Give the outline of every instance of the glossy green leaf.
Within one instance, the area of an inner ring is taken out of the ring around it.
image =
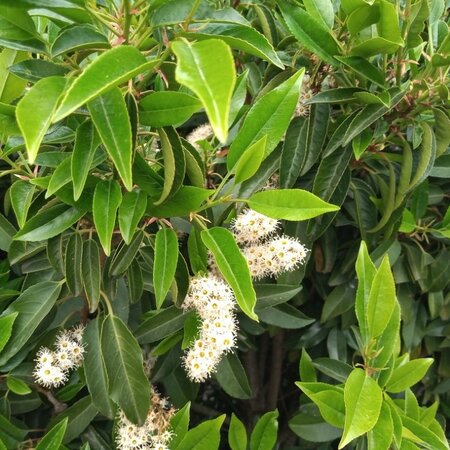
[[[89,309],[91,313],[95,312],[97,309],[100,297],[101,274],[100,259],[100,252],[96,241],[89,239],[83,242],[83,253],[81,270],[84,289],[89,305]]]
[[[25,383],[23,380],[11,376],[7,376],[6,383],[9,390],[14,393],[18,395],[26,395],[31,393],[32,391],[28,385],[29,384]]]
[[[161,307],[170,288],[175,274],[178,258],[178,240],[175,231],[169,228],[162,228],[157,232],[155,242],[155,252],[153,274],[153,283],[155,291],[156,305],[158,310]]]
[[[433,358],[420,358],[408,362],[394,369],[386,386],[386,390],[389,392],[396,393],[401,392],[419,382],[425,375],[429,368],[433,363]]]
[[[233,412],[232,413],[229,427],[228,436],[228,443],[231,449],[232,450],[247,450],[247,440],[248,442],[247,433],[244,425]]]
[[[201,188],[205,187],[206,184],[205,175],[206,170],[204,162],[201,158],[198,151],[188,142],[182,139],[182,144],[186,162],[186,174],[190,181],[193,186]]]
[[[91,121],[86,121],[77,128],[75,142],[72,154],[70,169],[75,201],[79,199],[83,191],[94,157],[95,152],[100,142],[99,137]]]
[[[293,298],[295,295],[301,291],[302,287],[298,287],[294,285],[272,284],[267,284],[259,283],[254,286],[257,297],[256,311],[259,311],[269,307],[272,307],[286,302]]]
[[[288,329],[298,329],[310,325],[315,320],[307,316],[295,307],[289,304],[285,303],[273,307],[269,307],[258,311],[258,315],[262,322],[272,325]]]
[[[51,48],[51,52],[53,57],[66,53],[89,49],[106,49],[110,47],[107,37],[103,34],[99,32],[92,26],[88,24],[75,24],[75,25],[63,28],[53,42]]]
[[[254,320],[259,320],[254,311],[256,297],[247,263],[236,242],[231,232],[224,228],[219,227],[215,227],[201,232],[201,237],[204,243],[212,253],[219,269],[226,281],[232,288],[239,306],[244,313]]]
[[[40,59],[30,59],[21,61],[9,67],[9,72],[14,74],[18,77],[35,83],[41,79],[52,76],[62,76],[67,75],[68,69],[62,66]]]
[[[231,353],[222,358],[217,367],[216,376],[218,383],[227,394],[234,398],[244,399],[248,399],[252,397],[252,391],[245,371],[238,357],[235,353]]]
[[[448,442],[445,437],[442,439],[430,429],[424,426],[418,422],[406,416],[402,416],[401,418],[404,429],[403,430],[403,436],[402,443],[406,437],[407,437],[415,442],[423,448],[430,450],[448,450],[449,446]]]
[[[436,157],[442,156],[447,149],[450,144],[450,119],[443,110],[437,108],[433,108],[433,113],[435,120],[435,126],[436,148]]]
[[[121,92],[118,88],[113,88],[102,94],[87,104],[93,121],[102,141],[118,172],[127,190],[131,191],[133,186],[132,175],[132,139],[131,126],[127,110],[126,104]]]
[[[135,259],[144,238],[144,234],[142,230],[138,230],[133,237],[129,245],[124,244],[117,248],[114,254],[114,256],[109,268],[109,276],[118,276],[124,273]]]
[[[231,50],[224,42],[217,39],[210,39],[193,43],[182,40],[172,42],[172,49],[177,57],[176,78],[178,82],[192,90],[201,101],[205,109],[212,127],[218,139],[225,144],[227,138],[229,125],[228,121],[232,94],[236,80],[236,73]]]
[[[227,166],[230,171],[247,149],[253,144],[261,139],[262,137],[267,136],[266,149],[265,157],[273,151],[288,127],[290,121],[298,101],[304,70],[302,69],[271,91],[262,96],[252,107],[246,116],[242,126],[231,145],[227,158]]]
[[[94,222],[100,242],[106,255],[109,255],[111,251],[111,240],[115,225],[116,219],[116,214],[122,200],[122,196],[119,184],[114,181],[102,181],[96,184],[93,202],[93,214]]]
[[[15,240],[22,241],[41,241],[56,236],[64,231],[80,219],[85,213],[85,211],[79,208],[70,206],[63,204],[59,204],[40,211],[39,213],[32,217],[14,237]]]
[[[306,0],[304,3],[306,10],[310,15],[310,16],[317,17],[322,23],[324,25],[330,29],[332,29],[334,24],[334,11],[332,2],[329,0]]]
[[[27,58],[26,52],[21,52],[8,48],[4,48],[0,54],[0,101],[6,104],[10,104],[15,99],[21,95],[26,85],[26,81],[20,79],[9,72],[8,68],[13,65]]]
[[[236,184],[244,181],[252,177],[256,173],[260,166],[265,155],[267,136],[263,136],[263,137],[253,144],[246,150],[244,152],[239,159],[233,169],[235,173],[234,181]]]
[[[105,363],[103,359],[101,348],[101,321],[98,317],[88,323],[83,335],[83,341],[86,345],[86,350],[83,364],[87,387],[94,405],[104,416],[112,419],[114,416],[114,407],[109,397],[109,383],[106,371]]]
[[[117,403],[130,421],[141,426],[145,421],[150,405],[150,384],[144,372],[142,354],[141,349],[134,336],[121,319],[115,316],[109,315],[104,319],[101,335],[101,347],[109,382],[110,397]]]
[[[80,294],[83,290],[82,268],[83,252],[83,239],[79,233],[75,233],[68,239],[65,256],[65,269],[66,283],[73,295],[76,296]]]
[[[66,80],[61,77],[49,77],[41,80],[36,83],[19,102],[16,109],[16,119],[24,138],[30,163],[34,163],[36,157],[41,143],[52,121],[53,116],[66,85]]]
[[[339,56],[335,58],[340,62],[368,80],[374,83],[383,88],[385,78],[383,74],[371,63],[368,60],[361,57],[354,56],[346,57]]]
[[[319,416],[310,412],[309,407],[307,411],[296,415],[289,421],[289,428],[298,436],[310,442],[326,442],[334,440],[340,437],[342,430],[332,426],[327,423]]]
[[[374,379],[368,376],[362,369],[357,368],[352,371],[346,382],[344,390],[345,412],[345,422],[343,434],[338,448],[341,449],[354,439],[371,430],[377,422],[379,417],[382,404],[383,396],[382,391]]]
[[[72,157],[70,156],[63,160],[57,167],[53,173],[50,179],[45,196],[45,198],[49,198],[51,196],[56,192],[62,187],[71,181],[71,176],[70,172],[71,162]]]
[[[226,416],[224,414],[215,419],[204,421],[201,424],[187,432],[183,439],[175,449],[176,450],[218,450],[220,443],[220,430],[223,422]]]
[[[139,117],[141,124],[157,128],[181,124],[188,120],[193,114],[202,108],[202,104],[197,98],[183,92],[167,91],[153,92],[141,99],[139,103]]]
[[[310,219],[325,213],[339,210],[339,207],[325,202],[315,195],[307,191],[299,189],[282,189],[278,190],[270,190],[258,192],[252,195],[247,201],[248,205],[256,211],[269,217],[280,219],[298,221]]]
[[[301,355],[299,366],[299,370],[300,378],[303,382],[316,382],[317,380],[316,372],[310,356],[303,347]]]
[[[174,433],[170,442],[172,448],[176,448],[184,437],[188,430],[190,415],[190,402],[187,402],[182,408],[178,410],[174,416],[170,420],[171,429]]]
[[[145,212],[147,204],[147,197],[143,191],[132,191],[124,194],[122,200],[118,213],[119,226],[123,238],[126,244],[130,244],[132,238],[135,232],[137,227]]]
[[[131,46],[121,45],[105,52],[96,58],[69,87],[62,100],[59,108],[53,118],[53,122],[59,121],[71,113],[84,104],[92,100],[103,93],[140,73],[153,69],[159,61],[155,60],[147,61],[144,55],[136,48]]]
[[[368,432],[367,438],[368,444],[368,450],[390,450],[393,437],[393,433],[394,431],[392,419],[389,406],[384,401],[381,408],[379,417],[377,422],[372,430]]]
[[[277,410],[264,414],[256,424],[250,437],[250,450],[272,450],[277,442],[278,422],[277,417],[278,419],[279,414]]]
[[[6,39],[22,41],[32,38],[33,36],[37,37],[37,33],[35,25],[29,14],[24,9],[5,4],[2,8],[0,15],[1,37]]]
[[[368,39],[359,44],[354,46],[351,51],[352,55],[361,56],[366,58],[372,56],[376,55],[380,53],[385,54],[390,54],[395,52],[399,48],[400,44],[391,41],[382,37],[378,36],[373,38]]]
[[[309,50],[316,54],[325,61],[332,64],[335,62],[334,56],[339,55],[341,51],[337,42],[327,27],[319,20],[300,7],[280,0],[278,4],[288,27],[297,40]]]
[[[11,204],[13,209],[16,216],[17,222],[20,228],[24,226],[33,197],[35,190],[35,186],[25,181],[21,180],[16,180],[11,186],[10,190],[10,194]]]
[[[36,447],[36,450],[59,450],[64,438],[68,422],[68,416],[62,420],[56,425],[41,439]]]
[[[2,316],[3,317],[16,313],[18,314],[14,322],[12,332],[11,338],[3,349],[0,355],[0,365],[4,364],[21,349],[27,342],[41,322],[50,311],[54,305],[58,297],[61,290],[61,284],[50,281],[43,281],[24,290],[18,298],[7,307]]]
[[[378,337],[384,330],[388,324],[395,307],[396,302],[395,289],[395,282],[391,271],[388,257],[386,256],[383,260],[374,277],[367,302],[367,311],[366,309],[367,319],[368,335],[372,338]]]
[[[0,318],[0,354],[11,337],[12,331],[13,326],[19,312],[15,312],[10,314],[3,314]]]

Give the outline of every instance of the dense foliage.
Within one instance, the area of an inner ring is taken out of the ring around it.
[[[289,0],[248,2],[209,0],[16,0],[0,5],[0,182],[3,194],[0,221],[0,449],[219,449],[243,450],[352,448],[359,450],[449,449],[445,428],[450,416],[450,253],[447,246],[450,238],[450,132],[448,76],[450,41],[446,0]]]

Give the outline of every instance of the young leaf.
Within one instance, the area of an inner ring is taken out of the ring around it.
[[[316,217],[325,213],[339,210],[339,207],[326,202],[315,195],[307,191],[299,189],[283,189],[279,190],[268,190],[255,193],[247,200],[248,205],[253,209],[258,212],[272,218],[299,221],[305,220]]]
[[[254,320],[258,320],[257,316],[254,312],[256,297],[247,263],[236,242],[232,234],[227,229],[220,227],[216,227],[202,231],[201,236],[204,243],[213,254],[220,271],[227,282],[233,290],[238,304],[244,313]]]
[[[150,404],[150,385],[147,377],[144,372],[143,365],[142,351],[133,335],[120,318],[108,314],[103,323],[101,337],[101,343],[102,355],[105,362],[109,383],[110,396],[119,406],[130,421],[138,425],[142,426],[146,419]]]
[[[18,315],[18,312],[0,316],[0,354],[11,337],[13,325]]]
[[[231,418],[228,434],[228,443],[231,449],[232,450],[247,450],[247,440],[248,442],[247,433],[244,424],[240,421],[234,413],[232,413]]]
[[[386,391],[394,393],[398,393],[403,391],[417,383],[424,377],[429,368],[433,363],[433,358],[420,358],[408,362],[394,369],[386,386]]]
[[[271,153],[279,142],[286,130],[292,117],[296,105],[298,101],[301,84],[304,72],[303,68],[287,80],[274,89],[263,96],[252,106],[245,119],[242,126],[232,144],[227,157],[227,166],[230,171],[233,168],[244,152],[254,143],[260,140],[263,136],[267,136],[265,156]]]
[[[96,241],[92,239],[84,241],[82,254],[83,253],[81,270],[82,274],[82,280],[89,305],[89,311],[92,313],[96,311],[100,297],[101,278],[100,255],[99,248]]]
[[[279,414],[277,410],[264,414],[260,419],[259,419],[254,428],[250,438],[250,450],[272,450],[276,443],[277,439],[278,423],[277,419]]]
[[[32,391],[28,385],[27,383],[26,383],[22,380],[18,378],[13,377],[9,375],[6,379],[6,383],[9,390],[18,395],[26,395],[31,393]]]
[[[119,88],[113,88],[89,102],[88,107],[93,121],[102,141],[118,172],[127,190],[131,191],[133,186],[132,175],[132,134],[130,121],[125,101]]]
[[[38,450],[59,450],[64,438],[68,422],[68,417],[62,420],[49,431],[39,442],[35,449]]]
[[[36,157],[42,140],[50,125],[60,98],[64,91],[66,84],[66,79],[62,77],[47,77],[37,82],[17,104],[16,113],[17,122],[23,134],[27,150],[29,162],[33,164]]]
[[[93,213],[94,223],[102,246],[107,256],[109,256],[111,249],[111,240],[116,220],[116,213],[122,200],[122,196],[119,184],[114,181],[100,181],[96,186],[93,201]]]
[[[205,421],[196,427],[188,431],[181,442],[174,450],[218,450],[220,443],[220,429],[226,416],[224,414],[215,419]]]
[[[263,160],[265,155],[265,151],[267,136],[264,136],[256,142],[247,149],[241,156],[233,169],[235,173],[234,182],[237,184],[242,182],[252,177],[256,173],[260,166]]]
[[[157,310],[161,307],[170,288],[175,274],[178,258],[178,240],[175,231],[169,228],[162,228],[157,232],[155,242],[155,252],[153,274],[153,281],[155,292]]]
[[[341,449],[354,439],[363,434],[369,431],[374,427],[378,420],[382,404],[383,396],[381,389],[374,379],[368,376],[362,369],[357,368],[352,371],[346,382],[344,390],[345,412],[345,422],[343,434],[338,448]]]
[[[53,122],[57,122],[67,116],[81,106],[115,86],[116,86],[140,73],[148,70],[152,70],[159,61],[155,60],[147,61],[145,57],[136,47],[121,45],[107,51],[95,59],[70,86],[66,93],[56,114],[53,118]]]
[[[229,126],[228,121],[232,94],[236,80],[236,72],[231,50],[227,44],[217,38],[193,43],[182,40],[172,42],[172,49],[179,60],[176,69],[176,80],[190,89],[199,97],[205,109],[212,127],[217,137],[222,143],[226,142]]]
[[[377,422],[372,430],[368,432],[367,438],[368,444],[368,450],[389,450],[393,439],[394,429],[393,423],[389,406],[386,402],[383,402],[381,408],[379,417]]]
[[[26,181],[21,180],[17,180],[11,185],[10,190],[10,194],[11,204],[15,214],[19,228],[23,227],[26,221],[28,212],[32,201],[35,190],[35,186],[31,184]]]
[[[305,349],[303,347],[300,360],[299,369],[300,379],[304,382],[316,382],[317,380],[316,372],[311,358]]]
[[[142,218],[145,212],[147,204],[147,197],[143,191],[132,191],[124,194],[122,200],[118,213],[119,226],[123,238],[126,244],[130,244],[132,238],[136,230],[138,224]]]

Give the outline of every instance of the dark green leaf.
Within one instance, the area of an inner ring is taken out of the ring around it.
[[[82,273],[82,280],[89,305],[89,309],[91,313],[95,312],[97,309],[100,297],[101,274],[100,261],[100,254],[98,244],[92,239],[87,239],[83,244]]]
[[[132,238],[135,232],[137,227],[145,212],[147,204],[147,197],[143,191],[132,191],[124,194],[122,200],[118,213],[119,226],[123,238],[126,244],[130,244]]]
[[[20,228],[24,226],[33,197],[36,187],[27,182],[22,180],[16,180],[12,185],[10,189],[10,194],[11,204],[17,219],[17,222]]]
[[[249,384],[246,373],[236,353],[229,353],[226,357],[222,358],[217,367],[216,378],[223,390],[229,395],[235,398],[244,399],[248,399],[252,397],[252,391]]]
[[[79,233],[75,233],[70,237],[66,247],[65,262],[65,269],[66,283],[70,290],[74,296],[81,294],[83,287],[82,273],[83,247],[83,239]]]

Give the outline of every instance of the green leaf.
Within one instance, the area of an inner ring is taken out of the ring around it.
[[[248,205],[256,211],[269,217],[286,220],[299,221],[305,220],[316,217],[325,213],[339,210],[339,207],[325,202],[315,195],[307,191],[299,189],[282,189],[278,190],[268,190],[255,193],[247,200]]]
[[[306,10],[310,15],[310,16],[317,17],[322,23],[324,25],[330,29],[332,29],[334,24],[334,14],[333,5],[330,0],[305,0],[304,3]]]
[[[21,241],[31,241],[33,242],[45,240],[60,234],[80,219],[85,213],[85,211],[77,207],[73,207],[63,204],[59,204],[54,206],[44,209],[30,219],[18,233],[14,236],[14,240]]]
[[[97,97],[87,105],[93,121],[102,141],[118,172],[127,190],[131,191],[133,186],[132,175],[132,137],[130,121],[125,101],[119,88],[112,88],[103,94]]]
[[[73,186],[74,196],[74,200],[77,201],[83,192],[84,187],[91,167],[94,159],[95,152],[100,142],[99,137],[94,128],[92,122],[86,121],[77,128],[74,146],[71,159],[71,175]]]
[[[13,302],[8,307],[2,314],[3,317],[16,313],[18,314],[13,325],[12,337],[3,349],[0,355],[0,366],[5,364],[11,357],[17,354],[28,341],[41,322],[47,315],[55,304],[61,290],[61,284],[50,281],[44,281],[31,286],[23,291],[19,297]]]
[[[262,322],[272,325],[288,329],[298,329],[309,325],[316,320],[307,316],[295,307],[289,304],[286,303],[272,307],[265,308],[257,312]]]
[[[420,358],[408,362],[394,369],[386,386],[386,391],[394,393],[398,393],[403,391],[417,383],[423,379],[430,366],[434,363],[432,358]]]
[[[147,204],[147,197],[143,191],[132,191],[124,194],[122,200],[118,213],[119,226],[123,238],[126,244],[130,244],[132,238],[136,230],[138,224],[142,218],[145,212]]]
[[[332,426],[327,423],[319,416],[315,412],[311,413],[309,407],[306,411],[296,415],[289,421],[289,428],[298,436],[310,442],[326,442],[334,440],[340,437],[342,430]]]
[[[100,297],[101,278],[100,255],[99,247],[94,239],[89,239],[83,242],[83,253],[81,270],[82,272],[82,280],[89,305],[89,311],[93,314],[97,309]]]
[[[370,338],[374,338],[380,336],[386,327],[394,310],[396,302],[395,289],[395,284],[391,270],[388,257],[385,256],[374,277],[367,303],[367,320],[368,334]]]
[[[190,181],[192,185],[197,187],[202,188],[206,185],[205,174],[206,170],[204,162],[201,158],[199,153],[190,143],[185,140],[182,140],[183,149],[185,157],[186,163],[186,174]]]
[[[66,53],[89,49],[106,49],[111,47],[106,36],[95,29],[92,25],[86,24],[75,24],[71,26],[63,28],[53,42],[51,49],[51,53],[53,57]]]
[[[17,180],[11,185],[10,192],[11,205],[17,218],[17,222],[20,228],[24,226],[33,197],[36,187],[26,181],[21,180]]]
[[[316,54],[325,61],[331,64],[335,63],[334,56],[341,54],[341,49],[328,28],[320,21],[297,5],[290,4],[284,1],[278,0],[278,5],[289,29],[298,41],[309,50]]]
[[[62,66],[40,59],[29,59],[16,63],[8,68],[9,72],[25,80],[35,83],[41,79],[52,76],[65,76],[69,70]]]
[[[66,80],[62,77],[49,77],[41,80],[36,83],[19,102],[16,109],[16,119],[25,141],[29,162],[34,163],[36,157],[41,143],[51,123],[60,98],[65,90]]]
[[[59,450],[64,438],[68,422],[68,416],[62,420],[56,425],[41,439],[36,447],[36,450]]]
[[[232,413],[229,427],[228,436],[228,443],[231,449],[232,450],[247,450],[247,440],[248,442],[247,433],[244,425],[233,412]]]
[[[174,416],[170,419],[171,431],[174,432],[169,445],[173,448],[177,448],[177,447],[186,434],[188,430],[190,415],[190,402],[187,402],[182,408],[178,410]]]
[[[340,62],[346,66],[350,68],[356,73],[362,76],[373,83],[374,83],[383,88],[385,79],[384,75],[372,64],[368,60],[361,57],[353,56],[348,57],[336,56],[335,58]]]
[[[169,228],[162,228],[157,232],[155,242],[155,250],[153,274],[153,283],[155,291],[156,305],[157,309],[160,309],[171,286],[176,270],[178,258],[178,240],[175,231]]]
[[[140,426],[145,422],[150,405],[150,384],[144,372],[143,365],[142,351],[134,336],[120,318],[109,314],[105,319],[103,323],[101,335],[101,343],[102,353],[105,363],[110,385],[110,396],[119,406],[130,421]]]
[[[260,166],[265,155],[265,150],[266,146],[267,136],[264,136],[256,142],[247,149],[241,156],[234,167],[233,171],[235,172],[234,182],[237,184],[242,182],[252,177],[256,173]]]
[[[423,448],[430,450],[448,450],[449,446],[447,441],[445,437],[442,439],[435,433],[431,430],[418,422],[406,416],[402,416],[401,418],[403,426],[403,435],[402,443],[406,438],[412,439]]]
[[[386,402],[383,402],[381,408],[379,417],[377,422],[372,430],[368,432],[367,438],[368,444],[368,450],[389,450],[393,439],[394,427],[389,406]]]
[[[287,80],[272,90],[261,97],[252,107],[245,118],[242,126],[231,145],[227,158],[227,166],[230,171],[249,147],[266,135],[267,137],[265,156],[269,155],[273,151],[288,127],[290,121],[298,101],[301,84],[304,72],[303,68]]]
[[[124,244],[117,248],[112,261],[109,268],[109,275],[115,277],[120,275],[124,273],[129,267],[135,259],[144,238],[144,234],[142,230],[138,230],[133,237],[129,245]]]
[[[83,245],[83,239],[79,233],[75,233],[68,239],[65,256],[65,269],[66,283],[74,297],[82,293],[83,287],[82,273]]]
[[[405,233],[411,233],[415,230],[416,226],[416,221],[414,216],[411,211],[405,208],[402,213],[402,220],[399,229],[400,232]]]
[[[196,98],[183,92],[167,91],[153,92],[141,99],[139,103],[139,117],[141,124],[148,126],[159,128],[173,125],[174,126],[181,125],[186,121],[196,112],[202,108],[202,103]]]
[[[9,68],[15,63],[18,63],[27,57],[26,52],[18,52],[9,48],[4,48],[0,54],[0,101],[6,104],[10,104],[15,99],[21,95],[26,85],[26,81],[20,79],[9,72]],[[14,111],[12,116],[14,117]]]
[[[102,54],[95,59],[70,86],[62,100],[60,107],[53,118],[53,122],[57,122],[70,114],[78,108],[111,88],[120,84],[145,71],[151,70],[156,66],[159,61],[155,60],[147,61],[144,55],[136,48],[132,46],[121,45],[107,51]]]
[[[252,397],[252,391],[245,371],[236,353],[229,353],[226,357],[222,358],[217,367],[216,378],[219,384],[225,392],[233,398],[248,399]]]
[[[373,38],[368,39],[359,44],[354,46],[351,51],[352,54],[357,56],[368,57],[376,55],[380,53],[383,54],[390,54],[395,52],[399,48],[400,44],[391,41],[382,37],[378,36]]]
[[[174,450],[218,450],[220,443],[220,429],[226,416],[225,414],[224,414],[215,419],[205,421],[196,427],[188,431],[183,439],[180,443]]]
[[[254,428],[250,438],[250,450],[272,450],[277,442],[278,422],[277,417],[278,419],[279,414],[277,410],[264,414],[260,419],[259,419]]]
[[[204,243],[213,254],[220,271],[227,282],[233,290],[238,304],[242,311],[252,319],[257,321],[258,318],[254,311],[256,300],[256,294],[253,287],[248,265],[235,240],[231,232],[224,228],[220,227],[216,227],[202,231],[201,236]]]
[[[103,416],[114,419],[114,406],[109,397],[109,383],[105,365],[101,350],[101,325],[100,318],[97,317],[88,324],[83,334],[83,341],[86,345],[86,350],[83,364],[87,387],[94,405]]]
[[[345,412],[345,422],[343,434],[338,448],[341,449],[354,439],[371,430],[377,422],[379,417],[383,399],[383,395],[381,389],[374,379],[370,378],[362,369],[357,368],[352,371],[346,382],[344,390]]]
[[[100,181],[96,186],[93,201],[93,214],[94,222],[101,244],[106,255],[109,256],[111,249],[111,240],[116,220],[116,214],[122,200],[122,196],[120,187],[118,183],[114,181]]]
[[[436,157],[438,157],[445,153],[450,143],[450,119],[445,112],[438,108],[434,108],[433,113],[435,121],[436,152]]]
[[[62,161],[57,167],[53,173],[50,179],[45,196],[46,200],[48,198],[56,192],[62,187],[71,181],[70,166],[71,168],[71,155]]]
[[[227,44],[217,39],[210,39],[193,43],[182,40],[172,42],[172,49],[177,57],[178,63],[176,69],[176,80],[193,91],[200,99],[205,109],[212,127],[217,137],[221,142],[225,143],[228,135],[228,122],[231,100],[236,80],[236,73],[231,50]]]
[[[307,352],[305,348],[303,348],[302,351],[299,365],[299,369],[300,379],[304,382],[316,382],[317,380],[316,372],[310,356]]]
[[[164,160],[164,187],[158,200],[153,203],[158,206],[175,195],[182,185],[185,174],[186,166],[185,156],[181,142],[177,133],[173,128],[166,128],[162,129],[159,129],[159,133],[161,144],[161,149]]]
[[[0,316],[0,354],[11,337],[13,325],[17,317],[18,312]]]
[[[282,303],[284,303],[293,298],[296,294],[300,292],[302,288],[294,285],[272,284],[262,284],[259,283],[254,286],[257,297],[257,303],[255,308],[257,312],[269,307],[272,307]]]

